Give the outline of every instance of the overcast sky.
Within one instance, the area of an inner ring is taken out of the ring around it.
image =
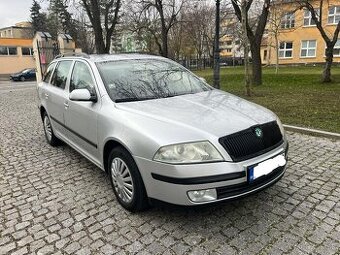
[[[0,28],[14,25],[16,23],[23,21],[28,21],[30,18],[30,9],[32,5],[33,0],[0,0]],[[40,2],[44,2],[41,0],[37,1]],[[47,5],[43,3],[42,6],[43,6]]]

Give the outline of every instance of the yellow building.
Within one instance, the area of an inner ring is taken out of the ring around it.
[[[5,75],[14,73],[22,70],[26,68],[35,68],[35,63],[33,55],[32,43],[32,39],[14,38],[0,38],[0,75]]]
[[[33,38],[34,33],[32,28],[31,23],[27,22],[19,22],[21,23],[17,23],[13,26],[8,27],[0,28],[0,38]]]
[[[265,39],[266,43],[262,47],[263,64],[275,64],[278,56],[279,64],[300,64],[325,63],[325,53],[326,45],[308,10],[299,8],[296,1],[283,1],[274,5],[271,11],[271,17],[272,21],[268,23],[268,33]],[[340,19],[340,0],[330,0],[328,1],[323,1],[323,7],[321,11],[319,7],[319,1],[314,1],[313,6],[322,12],[322,23],[328,35],[332,38],[337,25]],[[340,38],[334,49],[334,62],[340,62]],[[276,42],[276,34],[279,47],[277,57]]]

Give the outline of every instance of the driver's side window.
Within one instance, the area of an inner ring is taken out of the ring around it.
[[[88,89],[91,93],[95,93],[94,84],[94,82],[92,78],[91,73],[88,67],[85,63],[77,61],[74,66],[72,75],[70,83],[70,92],[71,92],[75,89]]]

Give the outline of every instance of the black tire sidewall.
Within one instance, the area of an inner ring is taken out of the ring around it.
[[[51,121],[47,113],[45,112],[44,111],[43,118],[43,125],[45,137],[49,145],[54,146],[58,145],[59,138],[55,137],[52,126]],[[48,118],[51,126],[52,135],[51,136],[51,140],[48,139],[48,135],[46,134],[45,123],[45,118]]]
[[[134,160],[128,151],[121,147],[117,147],[112,149],[109,155],[108,162],[108,172],[112,188],[119,203],[126,209],[132,212],[141,211],[147,207],[147,200],[146,193],[143,181],[138,168]],[[111,175],[111,165],[114,158],[119,158],[124,161],[129,169],[131,176],[134,190],[133,195],[131,202],[127,203],[119,198],[114,186]]]

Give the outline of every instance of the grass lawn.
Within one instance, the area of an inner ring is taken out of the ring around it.
[[[322,84],[320,81],[321,77],[322,67],[281,67],[277,76],[273,67],[263,67],[263,85],[252,87],[253,97],[246,97],[244,92],[243,67],[235,67],[221,68],[221,89],[239,96],[264,106],[270,109],[278,115],[284,124],[289,124],[298,126],[307,127],[340,133],[340,67],[333,67],[332,73],[334,82],[330,84]],[[200,76],[205,78],[209,84],[213,84],[212,68],[194,72]]]

